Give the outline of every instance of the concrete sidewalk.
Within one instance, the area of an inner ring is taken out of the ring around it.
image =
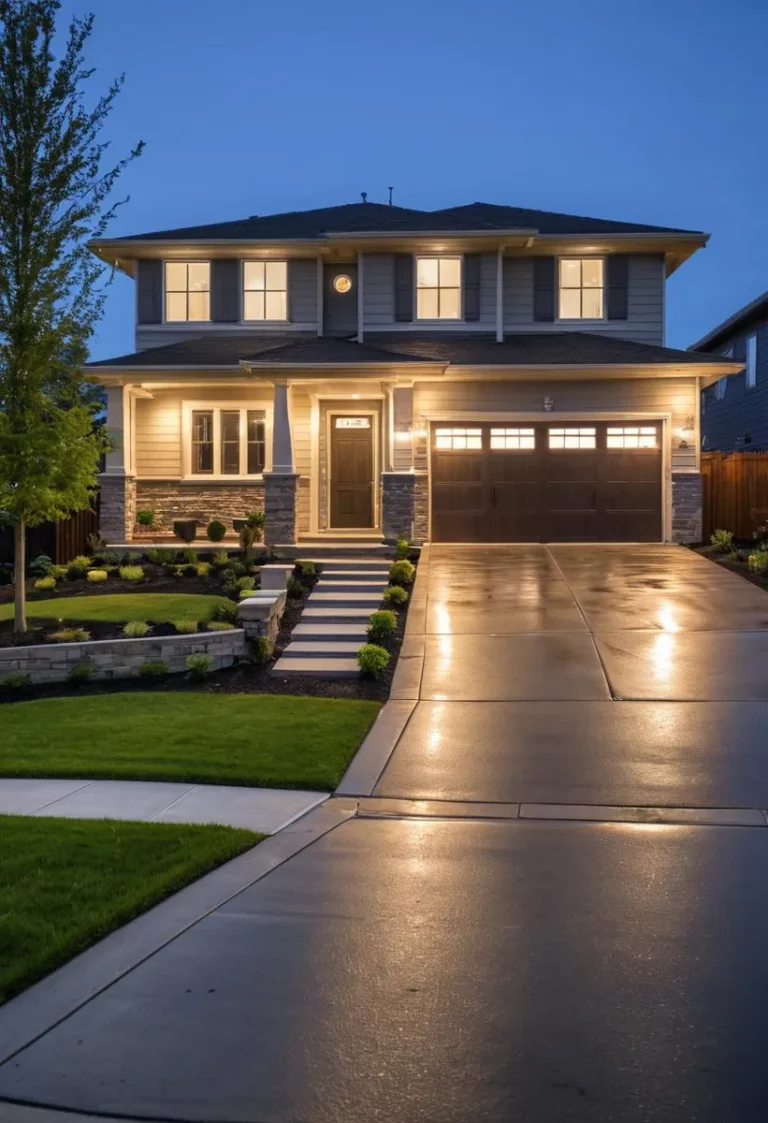
[[[307,791],[165,782],[65,780],[59,779],[0,779],[0,814],[97,819],[113,819],[176,823],[213,823],[273,834],[328,798],[325,793]]]

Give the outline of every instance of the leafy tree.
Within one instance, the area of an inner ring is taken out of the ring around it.
[[[89,106],[86,94],[94,71],[85,66],[84,49],[93,27],[93,16],[72,19],[67,28],[56,29],[61,0],[0,0],[0,520],[14,527],[15,559],[16,631],[25,631],[25,527],[61,518],[91,505],[100,458],[107,440],[93,419],[93,395],[83,386],[80,370],[87,357],[88,342],[101,315],[110,276],[105,266],[87,250],[87,240],[102,235],[120,203],[108,204],[112,190],[125,165],[141,153],[142,143],[116,164],[106,160],[107,145],[100,133],[121,88],[122,76]],[[53,55],[56,34],[64,39],[58,59]]]

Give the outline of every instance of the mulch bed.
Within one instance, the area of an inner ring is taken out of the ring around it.
[[[751,583],[768,592],[768,573],[758,574],[749,569],[747,562],[735,558],[728,554],[719,551],[710,546],[693,547],[695,551],[709,560],[739,575]],[[735,544],[735,549],[740,550],[754,549],[754,543],[747,544]]]

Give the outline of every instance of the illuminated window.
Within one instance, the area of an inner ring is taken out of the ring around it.
[[[604,315],[604,262],[602,258],[561,258],[559,262],[559,319],[602,319]]]
[[[596,428],[549,428],[549,449],[596,449]]]
[[[242,476],[259,475],[264,471],[266,446],[265,411],[245,408],[214,408],[191,410],[190,459],[190,474],[194,476],[202,475],[215,476]]]
[[[657,431],[655,426],[646,427],[607,427],[607,448],[616,449],[657,448]]]
[[[437,428],[435,436],[435,447],[439,450],[482,450],[482,430],[478,428]]]
[[[419,320],[454,319],[461,319],[461,257],[418,257],[416,263],[417,285],[417,303],[416,315]]]
[[[287,261],[244,261],[243,266],[244,299],[243,304],[243,320],[248,321],[287,321]]]
[[[533,428],[491,428],[490,444],[491,450],[512,450],[517,449],[530,450],[535,448],[535,436]]]
[[[210,262],[165,262],[165,318],[167,322],[210,321]]]

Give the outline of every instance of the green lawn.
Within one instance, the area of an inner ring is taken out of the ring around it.
[[[226,827],[2,816],[0,822],[0,1003],[121,925],[196,878],[256,844],[265,836]]]
[[[228,694],[220,695],[204,692],[133,692],[28,701],[4,705],[0,710],[0,776],[143,779],[333,790],[378,712],[378,702],[269,695]]]
[[[27,616],[32,619],[40,619],[72,621],[92,621],[122,623],[134,620],[139,620],[157,623],[174,623],[179,620],[207,620],[216,606],[221,603],[233,603],[225,598],[214,595],[183,593],[120,593],[89,596],[85,595],[37,600],[30,600],[27,605]],[[15,610],[12,603],[0,604],[0,621],[12,619]]]

